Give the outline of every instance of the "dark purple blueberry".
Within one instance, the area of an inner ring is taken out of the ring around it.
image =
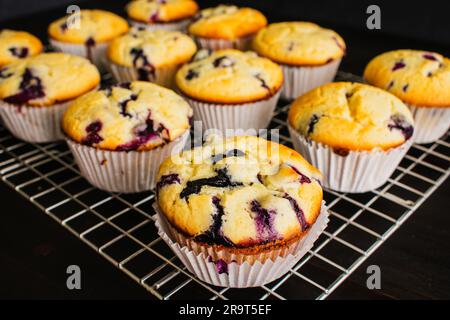
[[[180,183],[179,175],[177,174],[169,174],[167,175],[163,175],[159,180],[156,185],[156,192],[158,193],[161,188],[167,185],[175,184],[176,183]]]
[[[185,79],[189,81],[193,79],[198,77],[199,75],[200,74],[196,71],[192,69],[190,69],[187,74],[185,78]]]
[[[333,36],[333,39],[338,47],[344,52],[346,51],[346,48],[339,42],[337,38]]]
[[[300,224],[302,232],[308,229],[309,228],[309,224],[307,222],[303,211],[298,204],[298,202],[288,194],[286,193],[283,197],[289,201],[292,208],[296,214],[298,220]]]
[[[127,117],[131,118],[132,116],[131,114],[126,111],[127,106],[128,102],[132,101],[136,101],[138,97],[136,94],[131,94],[130,97],[123,101],[119,103],[119,104],[121,108],[120,114],[125,117]]]
[[[65,22],[64,22],[60,25],[60,29],[64,32],[68,29],[68,25],[66,20]]]
[[[310,120],[308,126],[307,135],[309,135],[313,133],[315,126],[319,120],[320,118],[319,116],[315,115],[313,115]]]
[[[277,232],[274,228],[274,221],[276,213],[274,210],[268,210],[262,207],[260,203],[256,200],[254,200],[250,203],[251,207],[250,210],[256,214],[255,220],[257,232],[259,240],[268,241],[272,241],[277,240],[278,236]]]
[[[299,176],[300,174],[300,183],[311,183],[311,181],[308,177],[303,174],[295,167],[291,165],[289,165]]]
[[[261,175],[261,174],[258,173],[257,176],[258,181],[262,184],[263,184],[263,179]]]
[[[406,120],[404,116],[400,114],[396,114],[396,115],[391,116],[391,120],[389,124],[388,123],[388,128],[391,130],[400,130],[405,139],[406,140],[410,139],[414,133],[414,129],[412,125],[408,122]]]
[[[223,260],[221,259],[219,259],[215,262],[218,273],[219,274],[224,274],[222,273],[228,274],[228,264]]]
[[[213,163],[214,164],[221,160],[225,158],[232,157],[240,157],[245,156],[245,153],[240,150],[236,149],[233,149],[228,151],[224,154],[213,155],[211,159]]]
[[[131,90],[131,82],[124,82],[122,83],[121,83],[117,85],[118,87],[126,89]]]
[[[85,41],[85,45],[88,47],[92,47],[95,46],[96,42],[95,41],[92,37],[90,37]]]
[[[153,13],[150,17],[149,21],[152,22],[158,22],[159,20],[159,12],[157,11]]]
[[[22,76],[22,80],[19,87],[21,91],[18,94],[4,98],[4,101],[8,103],[21,105],[26,103],[31,100],[44,97],[45,95],[41,82],[41,79],[33,75],[30,69],[26,68]]]
[[[136,138],[130,142],[126,143],[127,144],[120,145],[115,149],[118,151],[127,151],[125,152],[136,150],[143,145],[147,144],[151,140],[160,137],[166,141],[169,134],[168,130],[163,124],[159,124],[155,130],[154,122],[151,118],[150,112],[144,124],[136,128],[135,132]],[[163,134],[165,131],[165,137]]]
[[[423,54],[423,58],[428,60],[435,61],[439,61],[433,54],[427,53],[425,54]]]
[[[407,84],[402,87],[403,92],[407,92],[407,91],[409,87],[409,85]]]
[[[290,42],[287,48],[287,51],[292,51],[294,47],[295,43],[294,45],[294,42]]]
[[[223,188],[239,186],[243,184],[240,182],[236,182],[232,181],[225,168],[216,170],[217,175],[213,177],[209,178],[204,178],[191,181],[187,182],[186,186],[180,194],[180,198],[185,198],[193,194],[198,194],[203,186],[209,186]]]
[[[229,58],[226,56],[222,56],[217,58],[213,61],[213,66],[216,68],[224,68],[231,67],[234,65],[234,61]]]
[[[220,203],[220,199],[215,195],[212,199],[212,202],[215,208],[215,212],[212,217],[213,221],[208,231],[195,237],[196,241],[209,244],[216,244],[225,246],[229,247],[233,247],[234,245],[228,238],[223,235],[222,230],[222,224],[223,220],[222,219],[225,213],[223,207]]]
[[[24,47],[10,47],[9,50],[13,56],[20,58],[24,58],[28,56],[29,50],[28,48]]]
[[[86,128],[87,136],[82,140],[82,144],[90,146],[97,144],[103,140],[103,139],[98,133],[102,128],[102,123],[99,121],[95,121],[87,126]]]
[[[432,72],[428,72],[427,75],[427,77],[432,77],[433,75],[433,73]]]
[[[388,84],[387,89],[387,90],[391,89],[394,85],[395,82],[393,80]]]
[[[392,69],[392,71],[395,71],[403,68],[407,66],[406,65],[403,61],[399,61],[395,63]]]
[[[133,66],[137,68],[138,68],[138,76],[139,80],[144,80],[144,81],[153,79],[155,75],[155,70],[154,66],[150,63],[142,48],[133,48],[129,51],[133,58]]]
[[[208,260],[208,262],[214,263],[216,267],[218,274],[222,274],[223,273],[228,274],[228,265],[223,259],[219,259],[216,261],[214,261],[209,255]]]
[[[349,150],[344,148],[333,148],[333,152],[338,155],[344,157],[348,156],[349,154]]]
[[[4,79],[8,78],[12,76],[12,73],[7,73],[7,69],[8,70],[5,66],[5,68],[0,69],[0,79]]]
[[[267,90],[270,91],[270,87],[267,85],[266,81],[262,78],[261,74],[256,74],[258,75],[255,75],[256,80],[257,79],[261,82],[261,86]]]

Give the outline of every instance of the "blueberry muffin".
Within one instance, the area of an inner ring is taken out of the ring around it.
[[[320,173],[293,150],[279,144],[255,137],[247,136],[211,140],[205,145],[182,153],[176,157],[170,157],[163,162],[159,170],[157,188],[157,203],[162,214],[166,217],[174,231],[178,242],[196,252],[207,252],[215,262],[218,258],[226,263],[235,262],[239,263],[247,262],[252,264],[256,261],[263,263],[268,259],[274,260],[280,256],[285,256],[291,253],[315,222],[321,210],[322,190],[319,181],[321,177]]]
[[[195,42],[188,36],[178,31],[156,30],[152,30],[132,28],[129,33],[113,40],[110,45],[107,53],[111,71],[118,82],[128,82],[136,80],[150,81],[166,87],[172,87],[173,85],[176,72],[182,64],[190,61],[196,50]]]
[[[312,89],[321,85],[332,81],[335,76],[341,60],[345,53],[346,47],[344,41],[337,33],[332,30],[323,28],[314,23],[306,22],[284,22],[280,23],[274,23],[259,31],[253,40],[252,47],[259,54],[281,64],[285,78],[285,83],[281,96],[286,99],[295,99],[300,95]]]
[[[44,53],[34,57],[18,60],[0,69],[0,113],[7,128],[18,138],[32,142],[47,142],[61,139],[60,128],[60,122],[62,114],[70,101],[97,87],[100,81],[99,71],[87,59],[62,53]]]
[[[156,29],[175,30],[184,31],[191,20],[198,12],[198,6],[196,2],[192,0],[133,0],[125,7],[131,24],[135,26],[153,30]]]
[[[189,26],[188,31],[197,41],[201,48],[217,50],[220,49],[233,48],[243,50],[249,49],[252,38],[259,30],[267,25],[267,20],[261,12],[251,8],[240,8],[230,5],[219,5],[218,7],[210,8],[202,10],[196,17],[194,22]]]
[[[361,192],[370,190],[380,186],[387,180],[409,147],[414,131],[412,115],[402,101],[386,91],[368,85],[346,82],[327,84],[313,90],[298,98],[292,105],[288,115],[288,123],[292,138],[296,149],[321,170],[324,175],[324,186],[335,190],[349,192]]]
[[[72,103],[64,114],[62,121],[62,129],[66,135],[68,144],[83,175],[95,186],[104,190],[120,192],[137,192],[151,189],[154,184],[154,177],[161,161],[173,151],[183,147],[184,142],[189,130],[189,119],[192,115],[192,111],[188,104],[173,91],[148,82],[136,81],[115,86],[102,90],[89,93],[79,98]]]
[[[364,78],[368,83],[393,93],[409,106],[415,119],[416,129],[415,142],[422,143],[434,142],[447,132],[450,125],[450,59],[433,52],[413,50],[397,50],[381,54],[374,58],[367,66],[364,73]]]
[[[194,119],[203,121],[203,127],[221,129],[248,129],[252,128],[261,129],[267,126],[276,104],[283,81],[283,75],[280,67],[268,59],[257,56],[254,52],[243,52],[232,49],[213,51],[200,51],[196,56],[193,62],[186,64],[176,73],[176,84],[182,94],[186,96],[194,109]]]
[[[129,28],[127,21],[116,14],[107,11],[99,10],[81,10],[79,14],[79,18],[75,15],[63,17],[51,23],[48,28],[49,40],[52,45],[61,51],[85,57],[92,61],[98,66],[102,67],[104,63],[106,49],[110,41],[119,36],[127,32]]]
[[[27,32],[10,30],[4,29],[6,30],[0,30],[0,68],[10,63],[19,59],[23,59],[27,57],[34,56],[42,52],[43,46],[41,42],[38,38]]]

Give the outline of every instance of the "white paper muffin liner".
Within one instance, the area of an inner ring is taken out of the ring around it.
[[[292,127],[288,125],[294,148],[322,173],[323,176],[322,185],[326,188],[341,192],[358,193],[368,192],[379,187],[385,183],[392,174],[412,144],[413,137],[400,146],[385,151],[380,149],[376,149],[369,151],[349,151],[347,156],[338,155],[333,149],[323,144],[313,141],[308,141]]]
[[[281,94],[282,99],[293,100],[305,93],[315,88],[327,83],[332,82],[335,77],[342,59],[337,59],[324,65],[318,66],[295,66],[281,65],[284,77],[284,83]]]
[[[132,19],[128,19],[129,22],[132,27],[134,27],[149,30],[160,30],[177,31],[186,32],[188,25],[191,23],[192,19],[185,19],[178,21],[174,22],[156,23],[146,23],[137,21]]]
[[[157,213],[155,216],[155,224],[161,237],[191,273],[201,280],[214,286],[242,288],[260,286],[275,280],[281,277],[289,271],[312,247],[315,242],[326,227],[328,223],[328,210],[322,201],[321,212],[307,234],[299,240],[294,252],[283,257],[277,257],[273,260],[269,259],[262,263],[256,259],[257,261],[251,265],[247,262],[241,263],[234,262],[227,264],[227,272],[220,272],[215,261],[210,254],[214,255],[214,252],[202,253],[198,254],[186,247],[177,243],[175,238],[172,233],[172,229],[155,202],[154,207]]]
[[[70,101],[49,106],[38,107],[29,105],[21,105],[21,106],[9,104],[3,101],[0,101],[0,115],[4,125],[15,137],[28,142],[34,142],[38,143],[51,142],[64,139],[60,126],[62,115],[70,103]]]
[[[106,54],[107,48],[110,42],[96,43],[92,46],[88,46],[84,44],[77,44],[67,43],[59,41],[49,38],[50,45],[63,52],[66,53],[83,57],[88,59],[100,69],[105,69],[107,65]]]
[[[418,106],[408,105],[413,115],[414,119],[414,127],[415,131],[414,140],[415,143],[424,144],[433,142],[437,140],[441,137],[446,133],[450,126],[450,107],[444,108],[438,108],[422,107]]]
[[[66,141],[83,176],[94,186],[100,189],[112,192],[130,193],[146,191],[155,187],[157,173],[161,162],[171,155],[179,153],[183,148],[189,135],[189,129],[182,136],[171,142],[157,148],[146,151],[115,151],[103,150],[81,144],[66,137]]]
[[[237,49],[243,51],[250,50],[252,41],[254,34],[251,35],[231,40],[219,39],[213,39],[194,36],[191,35],[197,44],[200,50],[201,49],[219,50],[226,49]]]
[[[176,73],[181,65],[176,65],[171,67],[156,68],[153,75],[149,75],[149,79],[146,81],[149,81],[168,88],[174,88],[174,82]],[[109,61],[109,68],[115,80],[120,83],[127,82],[131,82],[139,79],[139,74],[137,68],[131,67],[121,66]]]
[[[183,95],[193,109],[194,113],[193,117],[195,121],[202,121],[203,130],[216,129],[224,133],[225,133],[227,129],[240,129],[244,130],[253,129],[265,129],[269,124],[278,101],[280,94],[280,89],[279,91],[267,99],[249,103],[239,104],[232,104],[228,105],[224,104],[216,104],[199,101]]]

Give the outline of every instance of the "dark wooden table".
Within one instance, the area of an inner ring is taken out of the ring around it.
[[[1,214],[2,218],[0,225],[0,298],[65,299],[153,299],[149,293],[91,249],[4,184],[0,183]],[[337,289],[330,297],[334,299],[437,299],[450,298],[450,196],[450,184],[448,180],[416,211],[413,216]],[[342,70],[360,74],[370,58],[383,51],[400,48],[412,48],[434,50],[450,57],[450,48],[433,43],[426,43],[386,35],[380,32],[352,30],[337,26],[332,26],[345,38],[348,45],[348,53],[341,66]],[[32,32],[44,39],[47,22],[62,15],[65,10],[61,8],[16,21],[7,22],[3,27],[27,30]],[[66,267],[72,264],[80,265],[82,272],[82,290],[69,291],[66,287]],[[379,291],[366,289],[366,267],[373,264],[380,266],[382,274],[382,287]],[[125,1],[103,2],[88,1],[86,6],[106,8],[121,13]],[[267,13],[272,20],[282,20],[283,16],[272,17]]]

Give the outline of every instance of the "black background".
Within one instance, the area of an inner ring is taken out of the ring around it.
[[[152,299],[151,295],[72,235],[6,186],[0,182],[1,219],[0,224],[0,298],[131,298]],[[228,1],[260,8],[272,21],[287,20],[310,20],[335,29],[344,37],[348,46],[348,52],[340,69],[360,74],[370,58],[383,51],[399,48],[414,48],[438,51],[448,56],[450,52],[450,21],[448,17],[450,1],[429,1],[418,3],[407,1],[326,1],[322,0],[306,1]],[[335,299],[352,298],[363,299],[450,298],[450,210],[450,185],[447,180],[422,207],[345,282],[330,296]],[[23,29],[34,33],[46,40],[46,27],[50,21],[63,15],[66,9],[60,5],[65,2],[80,3],[82,8],[104,8],[123,14],[124,0],[62,1],[0,0],[0,27]],[[65,286],[66,266],[77,263],[83,271],[82,291],[68,291]],[[367,15],[365,11],[368,4],[379,4],[382,12],[382,31],[368,31],[365,26]],[[367,265],[378,264],[382,271],[382,290],[369,291],[365,286]],[[218,4],[218,0],[199,1],[202,7]],[[61,6],[45,11],[54,5]],[[11,19],[23,15],[18,19]]]
[[[214,0],[199,1],[203,7],[216,5],[220,3],[235,3],[239,5],[245,5],[257,8],[270,16],[271,20],[312,20],[325,24],[330,24],[362,30],[365,29],[367,16],[366,10],[369,5],[374,4],[380,6],[382,15],[382,31],[386,33],[405,37],[450,45],[450,20],[448,16],[450,9],[450,0],[429,0],[425,1],[397,0],[311,0],[307,1],[301,0],[239,0],[235,1],[225,0],[220,1]],[[86,1],[80,0],[0,0],[0,22],[49,9],[71,4],[77,4],[84,8]],[[113,6],[117,7],[116,3],[124,3],[124,1],[112,0],[98,0],[104,7]],[[58,16],[64,13],[61,9]]]

